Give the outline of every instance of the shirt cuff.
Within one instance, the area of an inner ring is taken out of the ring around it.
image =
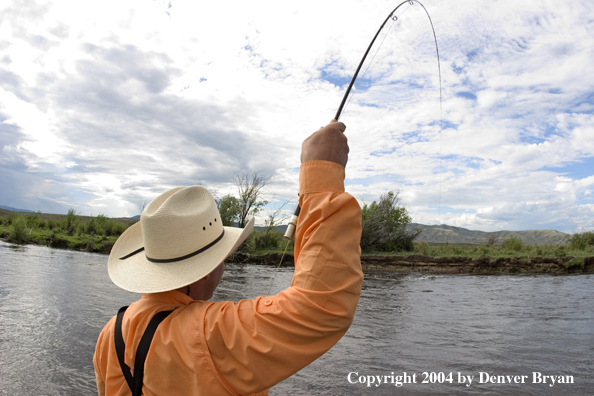
[[[345,169],[341,164],[329,161],[315,160],[302,163],[300,168],[299,181],[300,188],[299,193],[301,199],[306,199],[310,195],[323,192],[330,192],[341,193],[345,191],[344,185]]]

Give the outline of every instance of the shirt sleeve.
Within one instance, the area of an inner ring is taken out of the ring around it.
[[[202,326],[213,363],[221,378],[229,388],[240,394],[249,394],[267,389],[298,371],[326,352],[345,334],[353,320],[361,289],[363,277],[360,262],[361,210],[357,201],[350,195],[344,192],[344,168],[338,164],[326,161],[311,161],[302,164],[300,174],[300,196],[301,212],[298,222],[295,243],[295,269],[292,286],[274,296],[260,297],[253,300],[243,300],[238,303],[227,302],[213,303],[206,312]]]
[[[95,370],[95,375],[97,388],[98,394],[100,396],[105,396],[105,384],[102,378],[98,372],[96,371]]]
[[[112,318],[106,325],[100,334],[97,342],[95,352],[93,358],[93,362],[95,374],[97,389],[99,396],[106,396],[106,389],[104,377],[102,374],[102,368],[104,373],[106,368],[105,363],[102,367],[100,356],[102,356],[102,350],[106,341],[106,330],[113,321]]]

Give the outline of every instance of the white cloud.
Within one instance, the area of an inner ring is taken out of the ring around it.
[[[390,1],[265,2],[121,1],[89,2],[13,0],[0,8],[0,182],[9,187],[0,192],[1,204],[63,213],[71,206],[84,213],[130,216],[137,214],[139,205],[171,186],[201,182],[221,192],[232,192],[231,172],[241,169],[262,170],[274,176],[271,193],[279,199],[296,197],[300,141],[334,116],[348,82],[372,36],[394,5]],[[594,221],[592,210],[593,173],[583,168],[580,176],[564,172],[565,166],[585,166],[594,151],[594,83],[587,78],[592,62],[594,7],[590,2],[516,1],[424,1],[438,35],[443,83],[443,114],[440,110],[435,48],[428,21],[420,6],[404,6],[343,115],[351,150],[347,173],[349,192],[369,202],[388,190],[400,191],[416,221],[485,229],[555,228],[566,232]]]

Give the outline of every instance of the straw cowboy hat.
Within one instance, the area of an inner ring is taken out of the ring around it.
[[[253,230],[254,218],[250,220],[245,228],[224,227],[216,204],[211,194],[203,186],[190,186],[171,189],[153,200],[143,211],[139,222],[128,228],[118,239],[113,247],[108,260],[108,272],[111,279],[117,286],[128,291],[138,293],[154,293],[174,290],[193,283],[209,274],[245,240]]]

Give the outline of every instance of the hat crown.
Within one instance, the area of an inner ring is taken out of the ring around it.
[[[151,259],[160,260],[170,260],[185,256],[204,248],[219,238],[224,230],[216,203],[208,190],[201,186],[192,186],[173,189],[153,200],[144,210],[140,220],[146,257]]]

